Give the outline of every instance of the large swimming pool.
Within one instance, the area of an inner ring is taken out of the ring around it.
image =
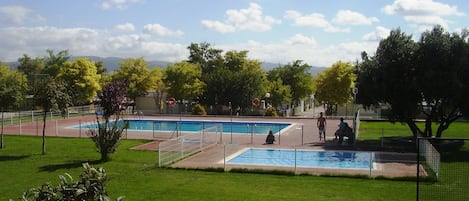
[[[263,165],[266,166],[286,166],[309,167],[334,168],[359,169],[373,169],[374,153],[372,152],[339,151],[327,151],[284,149],[272,149],[250,148],[237,154],[227,161],[227,164]]]
[[[204,129],[218,125],[222,125],[223,129],[223,133],[244,134],[248,134],[265,135],[271,130],[275,133],[281,132],[293,124],[289,123],[277,123],[269,122],[225,121],[206,121],[184,120],[155,120],[147,119],[143,120],[125,119],[124,121],[128,122],[129,126],[128,130],[145,131],[155,131],[172,132],[177,130],[183,132],[199,132]],[[81,125],[82,128],[95,128],[96,124]],[[81,126],[77,126],[78,129]]]

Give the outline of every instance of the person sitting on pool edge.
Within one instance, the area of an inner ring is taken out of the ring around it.
[[[273,144],[273,143],[275,140],[275,136],[274,136],[272,131],[270,129],[269,132],[266,138],[265,144]]]

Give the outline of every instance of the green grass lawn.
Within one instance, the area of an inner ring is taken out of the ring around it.
[[[95,150],[93,142],[89,139],[47,137],[47,155],[41,155],[41,137],[5,136],[5,148],[0,151],[0,200],[7,200],[11,198],[19,200],[23,192],[32,187],[37,187],[46,182],[56,185],[59,181],[57,176],[68,172],[76,179],[83,170],[80,163],[88,161],[95,167],[104,167],[110,180],[107,189],[111,197],[125,196],[125,200],[257,200],[384,200],[415,200],[415,182],[353,178],[308,176],[297,176],[205,171],[157,168],[157,153],[150,151],[138,151],[130,150],[131,147],[144,143],[144,140],[123,140],[117,152],[113,155],[111,161],[103,163],[96,163],[100,156]],[[369,139],[379,139],[381,134],[368,134],[365,128],[388,126],[387,124],[379,125],[362,122],[361,126],[363,130],[362,135]],[[462,131],[469,126],[463,123],[460,130],[455,133]]]

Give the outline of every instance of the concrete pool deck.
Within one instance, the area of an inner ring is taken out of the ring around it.
[[[262,145],[265,140],[265,135],[241,135],[226,133],[223,134],[221,143],[204,150],[199,153],[172,165],[172,167],[179,168],[192,168],[196,169],[215,168],[224,168],[228,170],[235,168],[260,169],[294,171],[298,174],[304,173],[313,174],[346,174],[394,177],[415,176],[417,167],[415,154],[408,154],[388,152],[375,152],[376,162],[373,170],[353,169],[311,168],[269,166],[241,165],[223,165],[224,155],[228,156],[242,149],[254,147],[266,148],[267,147],[293,149],[295,148],[321,150],[353,150],[352,146],[340,146],[331,140],[325,141],[319,141],[318,132],[316,125],[317,118],[285,118],[218,116],[138,116],[128,115],[123,118],[136,119],[154,119],[187,120],[228,121],[273,122],[292,123],[293,125],[288,129],[276,135],[276,142],[272,145]],[[74,117],[65,119],[49,120],[46,125],[46,136],[73,137],[88,137],[86,133],[88,129],[82,129],[73,128],[71,127],[95,122],[96,118],[93,114],[88,116]],[[142,139],[151,140],[152,142],[135,148],[138,149],[157,150],[159,142],[169,139],[172,133],[164,132],[142,131],[127,131],[123,138],[132,139]],[[42,136],[42,122],[39,118],[39,121],[18,125],[5,125],[4,130],[4,134]],[[328,139],[332,138],[339,122],[337,119],[327,119],[327,126],[326,128]],[[349,123],[353,120],[347,120]]]

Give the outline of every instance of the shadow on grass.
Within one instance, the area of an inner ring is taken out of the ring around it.
[[[87,161],[80,161],[76,160],[68,163],[60,164],[56,164],[46,165],[38,168],[41,172],[48,171],[46,172],[51,172],[62,169],[69,169],[82,167],[82,164],[87,162],[88,163],[91,165],[102,163],[104,161],[99,160]]]
[[[0,156],[0,162],[3,161],[7,161],[20,160],[30,157],[29,155],[25,155],[21,156]]]

